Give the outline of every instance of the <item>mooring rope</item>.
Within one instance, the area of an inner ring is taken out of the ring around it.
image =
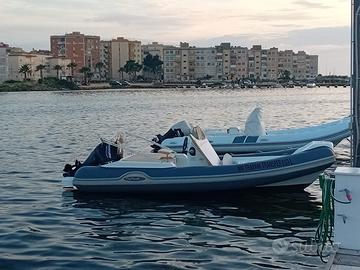
[[[319,176],[319,181],[322,192],[322,208],[320,216],[318,225],[315,236],[315,241],[317,244],[317,253],[321,260],[325,263],[324,257],[330,256],[327,254],[324,255],[325,248],[328,241],[333,246],[333,241],[334,219],[335,201],[342,204],[350,204],[352,199],[350,191],[346,189],[340,191],[344,191],[348,201],[343,201],[338,199],[334,196],[335,182],[335,178],[327,176],[323,174]]]
[[[333,244],[332,238],[333,234],[334,220],[334,202],[333,198],[334,184],[335,183],[334,178],[327,177],[322,174],[319,178],[320,185],[322,192],[322,208],[320,216],[318,225],[315,236],[315,241],[317,244],[317,253],[320,257],[323,263],[325,262],[324,257],[329,256],[324,254],[324,250],[328,241]]]

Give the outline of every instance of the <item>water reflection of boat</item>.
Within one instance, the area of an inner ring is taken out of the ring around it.
[[[236,269],[254,269],[258,265],[271,265],[270,269],[294,269],[306,263],[305,270],[309,267],[316,268],[319,264],[319,259],[315,256],[311,256],[303,249],[289,259],[289,253],[282,255],[274,252],[272,246],[275,239],[283,239],[298,245],[311,242],[320,212],[321,205],[316,196],[316,191],[312,187],[310,192],[259,192],[242,191],[207,194],[184,194],[180,196],[165,194],[153,196],[149,194],[140,196],[111,194],[95,194],[64,192],[63,203],[67,212],[77,214],[77,218],[64,219],[66,226],[73,228],[69,235],[92,245],[85,245],[86,256],[93,253],[104,260],[93,260],[103,266],[102,262],[113,263],[114,267],[127,267],[130,259],[132,268],[145,269],[161,268],[165,263],[167,268],[177,268],[179,264],[188,269],[194,268],[211,269],[216,263],[223,269],[234,269],[234,262],[241,261],[241,265],[236,264]]]
[[[263,155],[236,157],[226,154],[222,160],[218,156],[200,128],[194,128],[192,133],[187,138],[183,147],[185,153],[175,153],[163,148],[158,154],[153,153],[146,156],[130,156],[101,166],[84,166],[77,170],[73,177],[65,177],[62,184],[66,188],[73,188],[85,192],[121,192],[125,193],[168,192],[204,192],[230,190],[259,187],[280,187],[299,186],[303,188],[311,184],[321,172],[330,166],[335,160],[332,143],[326,142],[314,142],[306,145],[290,154],[286,154],[281,156]]]

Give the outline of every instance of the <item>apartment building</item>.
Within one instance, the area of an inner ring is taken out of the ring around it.
[[[217,79],[220,80],[226,80],[230,79],[230,50],[231,46],[230,43],[221,43],[220,45],[215,47],[217,51],[217,59],[216,57],[217,63]]]
[[[58,65],[62,67],[59,71],[59,78],[65,79],[69,76],[71,76],[71,69],[66,66],[71,63],[71,59],[68,59],[64,57],[54,57],[45,52],[38,51],[27,52],[22,51],[18,50],[10,50],[10,53],[8,57],[8,79],[13,80],[23,80],[25,74],[19,73],[19,69],[26,64],[30,66],[30,71],[27,75],[27,78],[31,80],[37,80],[41,78],[41,72],[36,70],[38,65],[44,65],[45,67],[42,71],[43,77],[56,77],[58,73],[54,67]]]
[[[118,80],[125,79],[121,76],[124,75],[122,74],[127,75],[123,73],[120,72],[120,68],[123,68],[128,60],[130,59],[129,54],[129,42],[128,40],[123,38],[124,37],[118,37],[117,39],[113,39],[111,42],[111,72],[110,70],[111,78],[114,79]]]
[[[77,66],[75,69],[75,76],[81,76],[79,70],[83,67],[89,67],[94,72],[96,72],[95,65],[96,67],[96,63],[100,62],[100,36],[86,35],[82,34],[79,32],[73,32],[62,35],[54,35],[50,37],[50,44],[51,52],[54,57],[64,57],[68,59],[77,64]]]
[[[189,69],[190,75],[190,79],[195,80],[212,80],[216,79],[217,74],[216,63],[216,59],[217,53],[216,49],[211,47],[207,48],[196,48],[194,47],[190,49],[190,59],[189,57],[190,65]]]
[[[306,62],[307,55],[306,54],[304,51],[299,51],[298,53],[294,53],[293,58],[293,65],[292,74],[295,80],[305,80],[307,79],[306,72],[307,71]]]
[[[101,40],[100,43],[100,62],[103,63],[103,67],[101,70],[101,75],[100,73],[101,78],[109,79],[111,78],[112,70],[112,60],[111,45],[111,41],[107,41]]]
[[[141,41],[131,41],[122,37],[117,38],[110,41],[102,41],[102,57],[107,63],[108,67],[109,77],[116,80],[128,79],[128,74],[118,71],[124,67],[128,60],[133,60],[137,63],[142,64],[142,60]]]
[[[66,79],[72,75],[71,73],[71,69],[67,66],[72,62],[71,59],[70,59],[63,57],[47,57],[45,62],[46,68],[44,74],[43,72],[44,77],[56,77],[57,75],[57,71],[55,70],[55,66],[59,66],[63,67],[59,71],[59,78],[62,79]]]
[[[279,77],[279,49],[274,47],[267,50],[267,79],[270,80],[277,80]]]
[[[191,46],[186,42],[182,42],[179,47],[173,46],[168,46],[163,48],[164,62],[164,81],[183,81],[206,80],[212,80],[216,81],[223,80],[236,80],[248,78],[258,80],[270,80],[275,81],[279,79],[285,71],[290,72],[290,77],[296,80],[312,80],[317,76],[318,70],[318,57],[315,55],[309,55],[302,51],[295,53],[291,50],[279,51],[278,48],[263,49],[261,45],[255,45],[249,49],[245,47],[237,46],[231,46],[230,43],[221,43],[219,46],[213,47],[200,48]]]
[[[309,80],[313,80],[317,77],[318,73],[318,55],[307,55],[306,58],[306,79]]]
[[[289,71],[292,77],[294,75],[293,66],[294,62],[293,64],[294,53],[293,50],[286,50],[284,51],[279,51],[278,63],[278,68],[279,78],[285,71]]]
[[[230,54],[230,79],[233,80],[237,80],[245,78],[249,77],[248,76],[248,48],[239,46],[234,46],[236,47],[231,47]]]
[[[146,56],[146,54],[150,54],[154,56],[157,55],[158,55],[160,60],[163,61],[164,57],[164,48],[166,47],[170,47],[167,45],[160,44],[157,42],[153,42],[150,44],[143,45],[141,46],[143,58],[144,57]]]
[[[262,49],[261,45],[254,45],[249,51],[249,58],[248,56],[249,64],[249,73],[248,73],[250,78],[258,80],[267,80],[267,50]]]
[[[164,81],[167,82],[181,81],[181,53],[180,55],[181,50],[180,48],[173,46],[169,46],[164,48],[163,52],[164,56],[163,60],[164,72]]]
[[[210,47],[206,48],[190,47],[188,43],[182,42],[179,47],[169,46],[164,48],[163,52],[164,56],[164,81],[187,81],[206,80],[217,79],[217,65],[216,67],[217,52],[216,48]]]
[[[4,81],[8,80],[9,67],[8,66],[8,61],[9,45],[2,42],[0,42],[0,83]]]
[[[20,67],[25,64],[29,65],[31,71],[27,74],[27,78],[31,80],[36,80],[40,79],[40,73],[36,71],[36,67],[39,65],[47,65],[47,61],[48,55],[34,54],[23,52],[16,52],[14,53],[10,53],[8,58],[9,68],[9,77],[8,75],[9,80],[23,80],[24,78],[24,74],[20,74],[19,71]]]
[[[129,41],[129,59],[133,60],[137,63],[141,64],[143,61],[141,46],[141,42],[139,41]]]

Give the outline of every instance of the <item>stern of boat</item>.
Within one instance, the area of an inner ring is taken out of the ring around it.
[[[64,177],[62,180],[62,186],[65,192],[66,191],[71,191],[76,190],[76,188],[73,184],[73,181],[74,177]]]

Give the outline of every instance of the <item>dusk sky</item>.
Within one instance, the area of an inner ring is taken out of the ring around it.
[[[305,50],[308,54],[319,54],[319,72],[323,74],[349,74],[350,64],[350,0],[255,0],[251,1],[235,0],[136,0],[64,0],[60,1],[42,0],[14,0],[8,1],[0,0],[0,41],[26,49],[49,49],[49,36],[53,34],[62,34],[66,32],[80,31],[86,34],[100,35],[102,39],[109,39],[121,36],[132,39],[137,39],[145,43],[156,41],[166,44],[176,45],[181,41],[188,41],[191,45],[202,46],[210,46],[229,41],[233,45],[248,46],[255,44],[260,44],[267,48],[274,46],[283,49]]]

